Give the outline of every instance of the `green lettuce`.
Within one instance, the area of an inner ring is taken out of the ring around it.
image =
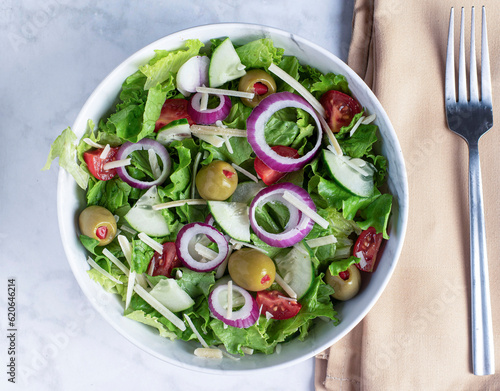
[[[240,58],[243,65],[250,69],[253,68],[268,68],[273,63],[279,64],[284,54],[284,49],[274,47],[274,43],[270,38],[265,38],[252,41],[246,44],[236,48],[236,52]]]
[[[181,49],[172,51],[160,50],[155,50],[156,55],[149,63],[143,66],[139,67],[139,69],[147,78],[147,79],[144,85],[144,90],[148,90],[166,81],[169,77],[177,72],[183,63],[184,63],[190,58],[198,55],[200,50],[204,45],[200,40],[194,39],[190,39],[185,41],[185,49]]]
[[[76,144],[77,138],[69,126],[56,139],[52,144],[50,149],[48,158],[45,165],[41,170],[48,170],[50,167],[53,160],[58,157],[59,159],[59,166],[67,171],[75,180],[80,187],[85,190],[87,186],[89,178],[89,174],[83,170],[76,160],[77,145]]]

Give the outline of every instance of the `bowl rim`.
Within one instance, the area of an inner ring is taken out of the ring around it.
[[[400,173],[402,181],[403,198],[399,204],[399,216],[400,223],[398,227],[400,240],[395,250],[391,266],[376,294],[372,296],[365,308],[354,319],[350,325],[329,341],[299,357],[266,367],[252,368],[242,370],[224,369],[198,366],[178,361],[158,353],[141,342],[119,325],[112,318],[91,296],[86,286],[89,278],[80,274],[72,257],[72,250],[69,246],[69,240],[70,233],[65,229],[66,223],[63,218],[64,210],[63,206],[64,192],[63,184],[67,181],[69,174],[63,169],[59,168],[57,196],[57,209],[59,229],[64,250],[74,276],[83,292],[94,308],[113,328],[127,340],[144,351],[172,365],[197,372],[219,375],[243,375],[252,373],[283,369],[297,364],[313,357],[345,337],[354,327],[358,325],[375,304],[385,289],[395,269],[400,257],[405,238],[408,218],[408,182],[405,164],[398,138],[392,125],[384,109],[373,92],[360,77],[348,65],[335,55],[322,47],[296,34],[277,28],[259,24],[226,22],[201,25],[180,30],[162,37],[139,49],[125,59],[117,66],[99,83],[80,110],[73,124],[73,129],[80,123],[89,119],[84,117],[96,96],[102,93],[111,78],[129,64],[149,53],[149,58],[164,40],[182,39],[182,35],[214,29],[244,28],[257,31],[264,31],[274,35],[288,36],[294,41],[308,46],[334,62],[342,68],[342,73],[359,84],[366,87],[366,92],[370,100],[375,103],[387,126],[384,132],[390,133],[398,148],[395,152],[400,166]],[[114,294],[105,292],[109,295]]]

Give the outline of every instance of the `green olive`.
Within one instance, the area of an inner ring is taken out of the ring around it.
[[[272,259],[257,249],[249,248],[243,248],[232,253],[228,262],[228,268],[230,276],[237,285],[249,291],[259,291],[267,289],[274,282],[276,271],[274,263]]]
[[[242,102],[247,106],[252,107],[256,107],[263,99],[271,94],[276,92],[276,84],[272,76],[260,69],[254,69],[247,72],[239,81],[238,90],[244,92],[252,92],[256,94],[253,99],[241,98]]]
[[[196,176],[196,185],[198,192],[203,199],[208,200],[212,200],[223,201],[230,197],[234,192],[238,183],[238,176],[236,171],[229,163],[222,161],[214,161],[201,169]]]
[[[329,285],[333,287],[335,291],[331,296],[338,300],[344,301],[348,300],[352,298],[359,292],[361,284],[361,276],[359,271],[356,265],[351,265],[347,270],[349,274],[347,280],[342,279],[339,275],[333,276],[328,268],[326,275],[326,281]]]
[[[116,221],[112,213],[104,207],[98,206],[89,206],[80,213],[79,220],[79,226],[82,234],[97,240],[99,241],[98,246],[103,246],[109,244],[114,238],[117,232],[117,226]]]

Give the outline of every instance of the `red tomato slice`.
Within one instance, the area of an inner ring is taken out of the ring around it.
[[[322,95],[320,102],[325,110],[328,124],[333,132],[339,132],[342,127],[349,125],[354,115],[360,113],[362,109],[361,105],[353,98],[348,95],[338,91],[330,90]]]
[[[163,244],[163,254],[161,255],[157,252],[155,252],[152,258],[148,267],[148,275],[155,276],[162,275],[170,278],[172,270],[175,268],[182,266],[182,262],[177,256],[177,252],[176,247],[174,242],[167,242]]]
[[[116,147],[115,148],[111,148],[106,158],[101,160],[100,156],[103,150],[104,149],[98,149],[86,152],[85,152],[83,156],[86,163],[90,172],[96,179],[104,181],[110,180],[112,178],[116,175],[116,169],[104,170],[104,165],[109,162],[115,160],[115,156],[120,148]]]
[[[355,265],[361,270],[368,272],[373,272],[375,268],[378,253],[383,237],[382,233],[377,234],[375,228],[371,227],[362,232],[358,238],[354,246],[353,251],[354,256],[358,257],[357,253],[361,253],[365,259]]]
[[[195,124],[187,112],[188,101],[184,99],[167,99],[163,105],[159,118],[156,122],[155,127],[155,132],[171,122],[183,118],[187,118],[189,125]]]
[[[273,315],[273,319],[279,320],[288,319],[294,317],[299,312],[301,308],[301,304],[296,301],[288,300],[284,298],[282,293],[276,290],[272,291],[265,291],[258,291],[256,295],[256,300],[260,309],[260,305],[262,308],[261,313],[264,314],[268,312]]]
[[[254,167],[257,173],[266,185],[270,185],[273,184],[286,175],[287,173],[280,172],[272,169],[263,162],[257,157],[254,162]],[[275,146],[271,148],[281,156],[295,158],[299,158],[300,156],[297,151],[293,148],[286,146]]]

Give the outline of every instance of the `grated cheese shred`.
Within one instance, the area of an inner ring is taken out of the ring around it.
[[[163,254],[163,246],[159,243],[150,237],[146,234],[146,233],[142,232],[138,234],[139,239],[144,243],[150,247],[161,255]]]
[[[289,191],[285,190],[282,198],[289,202],[303,213],[309,217],[319,225],[325,229],[329,226],[329,222],[322,217],[302,201],[296,197]]]
[[[103,169],[105,170],[109,170],[114,168],[123,167],[127,166],[131,164],[131,158],[128,158],[124,159],[111,161],[103,165]]]
[[[91,266],[96,270],[114,282],[121,285],[123,284],[122,282],[114,277],[104,269],[102,268],[89,256],[87,260],[90,265]]]
[[[95,148],[100,149],[104,148],[106,146],[97,143],[95,142],[89,138],[84,138],[83,140],[86,144]]]
[[[232,163],[232,166],[235,170],[240,172],[256,183],[258,183],[258,178],[254,175],[245,169],[239,166],[234,163]]]

